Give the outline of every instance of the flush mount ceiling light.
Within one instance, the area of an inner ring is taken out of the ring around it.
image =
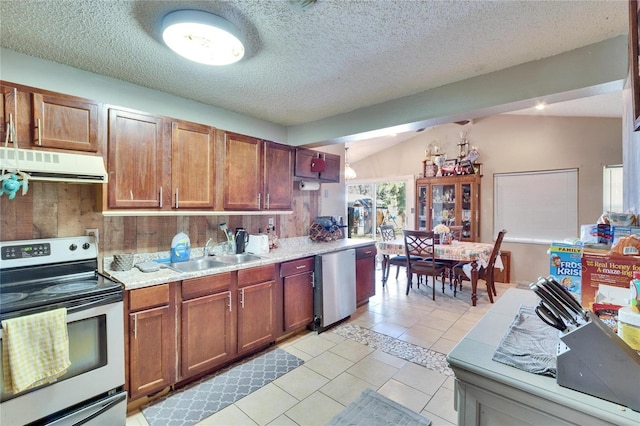
[[[178,10],[168,14],[163,18],[162,25],[163,30],[162,37],[167,46],[180,55],[192,61],[209,65],[225,65],[237,62],[244,56],[244,47],[238,29],[231,23],[222,17],[206,12],[195,10]]]

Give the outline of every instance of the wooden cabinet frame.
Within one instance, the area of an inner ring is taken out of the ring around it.
[[[450,225],[464,225],[463,241],[479,241],[480,227],[480,189],[481,175],[462,175],[443,177],[423,178],[416,180],[416,230],[431,230],[436,224],[443,223]],[[447,214],[446,219],[443,214],[445,210]]]

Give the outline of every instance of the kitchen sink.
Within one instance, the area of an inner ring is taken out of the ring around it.
[[[175,270],[182,272],[192,272],[228,266],[262,259],[261,257],[253,254],[244,253],[242,254],[213,256],[205,258],[198,258],[183,262],[170,263],[169,266]]]
[[[224,255],[214,256],[214,260],[228,264],[239,264],[243,263],[262,259],[260,256],[252,254],[246,253],[230,255]]]
[[[221,267],[229,266],[228,262],[226,263],[215,260],[211,258],[200,258],[188,261],[171,263],[168,265],[175,270],[182,272],[192,272]]]

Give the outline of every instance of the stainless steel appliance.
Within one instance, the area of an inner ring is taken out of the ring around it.
[[[321,332],[354,313],[356,309],[355,259],[355,250],[351,249],[315,256],[314,313],[314,326],[316,331]]]
[[[126,421],[126,393],[124,389],[124,355],[123,290],[121,285],[98,273],[98,249],[92,236],[35,240],[0,242],[0,321],[59,308],[67,308],[67,326],[71,364],[66,373],[54,382],[15,394],[7,391],[0,373],[0,424],[7,425],[43,424],[70,425],[80,424],[123,425]],[[0,332],[0,350],[4,343],[2,330]]]

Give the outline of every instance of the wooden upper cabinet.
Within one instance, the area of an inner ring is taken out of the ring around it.
[[[179,121],[173,121],[172,126],[171,149],[171,176],[172,208],[214,208],[214,161],[215,129],[207,126]]]
[[[0,84],[0,118],[2,118],[2,124],[0,127],[0,141],[5,142],[7,126],[10,120],[13,122],[15,133],[19,148],[28,149],[31,147],[31,137],[32,133],[31,126],[31,115],[32,108],[28,93],[13,86]]]
[[[325,171],[320,174],[320,180],[328,182],[340,182],[341,162],[341,156],[333,154],[328,154],[324,154],[325,166]]]
[[[261,208],[263,195],[261,191],[262,186],[261,177],[261,154],[262,140],[242,135],[227,132],[225,136],[225,171],[224,194],[224,208],[231,210],[257,210]]]
[[[269,142],[264,142],[263,165],[263,177],[265,198],[263,204],[263,209],[268,210],[291,210],[292,206],[294,154],[293,148],[286,145]]]
[[[303,148],[295,148],[295,176],[302,179],[310,179],[319,180],[327,182],[340,182],[340,166],[341,158],[339,155],[324,153],[319,151]],[[320,159],[324,161],[324,171],[313,171],[312,164],[315,159]]]
[[[113,208],[162,208],[164,203],[163,196],[169,197],[163,186],[163,133],[163,120],[157,117],[110,108],[108,116],[108,170],[109,174],[108,195],[108,207]]]
[[[60,95],[33,93],[33,123],[34,128],[33,145],[49,148],[53,148],[91,152],[98,152],[98,122],[99,104],[88,100]]]

